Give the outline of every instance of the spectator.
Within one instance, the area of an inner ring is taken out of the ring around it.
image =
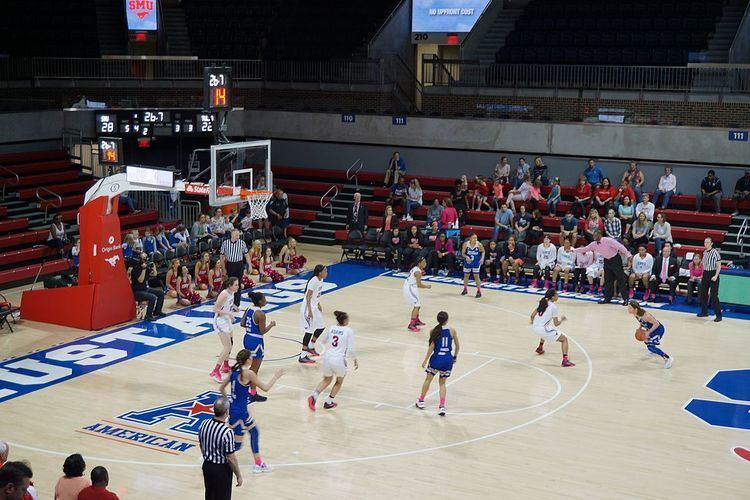
[[[182,265],[180,268],[180,274],[177,279],[177,302],[179,305],[186,306],[198,304],[202,301],[201,297],[195,290],[194,283],[192,278],[186,265]]]
[[[458,229],[459,225],[458,218],[458,212],[454,207],[451,199],[445,198],[443,202],[444,204],[444,208],[441,214],[440,224],[440,228],[444,231],[448,229]]]
[[[209,273],[212,267],[210,253],[206,251],[201,253],[200,258],[194,265],[195,288],[199,290],[208,290],[210,285],[209,278]]]
[[[605,236],[613,238],[619,241],[622,236],[622,224],[620,219],[616,217],[614,209],[610,208],[607,212],[607,217],[604,221],[604,230]]]
[[[404,239],[400,233],[399,227],[395,227],[390,233],[385,233],[385,237],[387,238],[385,253],[385,264],[387,269],[393,269],[400,270],[403,256],[404,244]],[[396,257],[394,262],[394,256]]]
[[[669,289],[669,304],[674,302],[678,280],[680,267],[677,258],[671,255],[671,248],[666,246],[658,253],[660,255],[654,261],[651,276],[651,301],[655,300],[660,285],[667,284]]]
[[[80,237],[74,237],[73,244],[70,250],[70,257],[76,270],[77,270],[79,266],[80,254]],[[1,462],[0,465],[1,467]]]
[[[669,222],[667,222],[666,217],[663,212],[657,215],[657,222],[653,225],[651,237],[653,238],[655,246],[655,253],[659,255],[666,242],[673,243],[673,239],[671,231],[671,226]]]
[[[633,245],[646,245],[652,230],[652,224],[647,218],[645,212],[641,212],[633,224],[631,231],[632,236],[631,241]]]
[[[522,205],[519,211],[515,216],[514,221],[514,230],[515,238],[517,242],[523,242],[527,236],[527,232],[530,227],[531,221],[531,215],[526,211],[526,207]]]
[[[148,256],[142,252],[139,259],[130,270],[131,284],[135,300],[139,302],[144,301],[148,301],[146,315],[144,319],[148,321],[164,316],[162,309],[165,295],[163,289],[159,288],[149,288],[147,276],[153,279],[159,275],[155,264],[148,261]]]
[[[406,164],[404,159],[400,155],[399,151],[394,151],[389,161],[384,180],[384,186],[389,188],[391,180],[395,184],[402,180],[406,172]]]
[[[413,178],[410,183],[409,187],[407,189],[407,197],[405,203],[405,213],[406,215],[405,220],[409,221],[413,221],[411,214],[412,209],[421,207],[423,203],[423,191],[417,178]]]
[[[498,164],[496,164],[493,174],[493,181],[498,182],[501,184],[506,184],[509,182],[510,170],[510,166],[507,157],[503,156]]]
[[[386,232],[391,231],[399,226],[399,220],[398,215],[394,214],[392,206],[388,205],[386,207],[381,226],[381,231]]]
[[[169,264],[169,268],[166,273],[165,280],[166,295],[172,298],[177,298],[178,295],[177,290],[177,280],[179,276],[180,272],[180,260],[174,257]]]
[[[134,239],[132,233],[127,233],[123,242],[121,246],[124,260],[127,261],[133,257],[134,247]]]
[[[156,250],[156,240],[152,234],[151,229],[146,229],[144,233],[144,237],[142,241],[143,246],[143,250],[147,255],[151,256]]]
[[[501,230],[503,233],[503,240],[507,241],[512,232],[514,224],[513,223],[513,213],[504,202],[496,212],[495,217],[495,221],[492,239],[492,241],[498,241],[498,237]]]
[[[533,279],[530,285],[531,288],[537,288],[538,283],[544,278],[543,288],[546,290],[552,286],[551,275],[555,268],[557,251],[556,247],[551,243],[549,235],[545,235],[542,244],[537,246],[536,257],[536,263],[533,272]]]
[[[267,210],[268,219],[272,227],[278,227],[285,231],[287,229],[284,225],[284,216],[287,209],[288,208],[287,203],[284,199],[284,192],[279,188],[277,188],[267,206]]]
[[[180,222],[171,232],[170,237],[170,243],[175,249],[181,246],[186,248],[189,244],[189,240],[190,236],[187,230],[184,225]]]
[[[644,289],[643,301],[648,300],[650,292],[650,283],[649,283],[654,265],[654,260],[652,255],[648,254],[645,244],[638,244],[638,253],[632,257],[632,261],[631,272],[628,279],[629,291],[629,297],[631,300],[634,296],[634,291],[637,281],[642,282]]]
[[[596,188],[602,181],[606,176],[603,170],[597,165],[595,160],[593,158],[588,160],[588,164],[586,169],[584,170],[583,175],[590,186]]]
[[[417,262],[423,252],[424,246],[424,237],[418,226],[414,225],[411,225],[408,230],[405,239],[405,246],[403,254],[404,263],[408,269]]]
[[[636,205],[635,212],[637,217],[642,212],[646,214],[646,218],[651,222],[653,222],[655,213],[655,205],[650,202],[650,195],[647,193],[642,193],[641,202]]]
[[[590,251],[589,252],[575,253],[575,261],[573,291],[576,293],[585,293],[586,289],[585,285],[587,281],[587,269],[594,264],[594,253]],[[593,286],[593,280],[592,278],[589,288],[589,292],[593,294],[594,287]]]
[[[504,187],[503,183],[498,180],[495,180],[492,187],[492,206],[494,206],[496,211],[498,209],[504,198]]]
[[[552,216],[556,216],[557,205],[561,200],[561,194],[560,179],[556,177],[552,181],[551,185],[551,189],[547,199],[548,214]]]
[[[11,461],[4,464],[0,469],[0,500],[20,500],[24,498],[29,497],[32,486],[31,481],[33,474],[30,468],[26,463],[18,461]]]
[[[595,251],[603,261],[604,285],[604,298],[598,303],[603,304],[611,303],[614,292],[614,286],[615,282],[621,284],[620,289],[624,307],[628,305],[627,288],[623,286],[627,279],[625,275],[620,255],[623,255],[629,259],[632,255],[622,244],[611,238],[603,237],[599,231],[594,236],[594,241],[583,247],[575,249],[577,253],[583,253]]]
[[[596,189],[593,200],[594,207],[598,210],[601,209],[605,213],[614,206],[614,201],[619,191],[612,186],[608,177],[604,177],[600,186]]]
[[[91,474],[91,485],[83,489],[78,496],[78,500],[118,500],[118,495],[106,489],[109,483],[109,478],[107,469],[101,466],[97,466],[92,469]]]
[[[474,195],[472,201],[472,209],[475,210],[481,211],[484,205],[487,209],[487,210],[491,210],[488,200],[489,188],[485,180],[482,176],[476,176],[474,183],[475,184]]]
[[[66,232],[64,223],[61,214],[55,214],[51,225],[49,229],[49,233],[46,242],[47,246],[58,250],[64,259],[64,248],[69,242]]]
[[[520,201],[524,202],[530,199],[532,195],[531,191],[533,186],[530,179],[530,175],[526,174],[523,181],[518,188],[512,189],[508,192],[507,199],[509,205],[512,211],[516,212],[515,201]]]
[[[657,189],[654,195],[654,204],[658,206],[660,198],[662,199],[661,208],[664,209],[668,207],[670,199],[676,192],[676,177],[672,172],[672,168],[668,166],[664,170],[664,174],[660,178]]]
[[[623,173],[622,180],[629,183],[635,195],[634,201],[641,202],[642,188],[645,181],[645,177],[642,171],[637,168],[636,162],[631,160],[627,170]]]
[[[518,165],[516,168],[515,172],[513,185],[515,189],[518,189],[526,180],[527,175],[530,179],[530,166],[526,163],[525,158],[521,157],[518,161]]]
[[[536,209],[532,211],[532,216],[530,224],[530,228],[528,230],[528,244],[537,244],[541,243],[544,236],[544,226],[543,217],[540,210]]]
[[[216,208],[214,212],[214,216],[211,218],[209,223],[212,234],[222,239],[225,235],[226,226],[224,216],[221,208]]]
[[[169,250],[173,250],[172,246],[166,234],[164,226],[160,224],[157,226],[156,233],[156,240],[157,250],[163,254]]]
[[[461,179],[457,179],[455,182],[455,187],[452,196],[451,200],[456,211],[462,213],[467,209],[467,188]]]
[[[594,236],[595,232],[603,232],[604,228],[603,221],[599,215],[598,211],[596,209],[592,208],[589,212],[588,216],[584,222],[584,236],[588,243],[594,241]]]
[[[548,168],[541,157],[537,156],[534,160],[534,165],[531,177],[534,182],[539,181],[541,185],[545,186],[549,185],[548,172]]]
[[[537,180],[533,182],[531,187],[529,191],[530,193],[530,198],[535,201],[534,206],[537,207],[541,205],[539,204],[546,202],[541,193],[541,187],[542,189],[541,182]]]
[[[347,212],[347,217],[346,230],[358,230],[362,232],[366,232],[368,225],[368,209],[366,205],[361,202],[361,194],[358,192],[353,195],[353,202]]]
[[[432,205],[428,206],[427,217],[427,224],[430,225],[434,222],[440,223],[441,215],[444,209],[443,205],[441,204],[439,199],[436,197],[433,201]]]
[[[286,204],[286,208],[284,212],[282,222],[282,226],[284,230],[284,238],[288,237],[288,228],[290,224],[290,207],[289,202],[288,195],[281,187],[277,188],[282,192],[282,198]]]
[[[193,244],[197,244],[210,239],[206,229],[206,222],[207,216],[204,214],[200,214],[197,220],[193,224],[190,231],[190,237]]]
[[[623,199],[623,203],[619,205],[618,210],[618,216],[622,224],[624,229],[623,234],[626,235],[630,233],[630,229],[635,216],[635,208],[631,200],[632,200],[627,194]]]
[[[526,256],[524,246],[516,243],[516,238],[512,235],[503,246],[502,259],[501,263],[503,274],[506,284],[510,284],[509,271],[512,269],[515,275],[516,283],[520,285],[521,281],[521,276],[522,266]]]
[[[486,248],[484,261],[482,266],[485,274],[485,280],[489,281],[493,279],[493,274],[495,277],[495,282],[500,284],[501,268],[500,258],[501,256],[501,249],[496,241],[490,240]]]
[[[257,181],[255,186],[255,190],[264,190],[262,191],[268,190],[267,181],[266,176],[262,174],[257,177]]]
[[[455,272],[455,250],[453,246],[453,241],[449,238],[447,238],[445,233],[441,232],[435,241],[434,250],[430,253],[429,260],[429,268],[434,271],[437,270],[442,276],[446,276]]]
[[[737,180],[732,197],[733,209],[732,215],[735,216],[739,214],[739,202],[750,199],[750,169],[745,169],[743,177]]]
[[[703,267],[701,261],[702,257],[700,253],[694,253],[691,261],[688,266],[689,272],[689,276],[687,285],[686,302],[690,306],[693,302],[695,292],[700,286],[703,273]]]
[[[618,210],[620,205],[623,203],[625,197],[628,197],[631,203],[635,206],[635,194],[631,186],[627,181],[622,181],[617,191],[617,194],[615,198],[615,209]]]
[[[399,204],[405,210],[405,203],[407,196],[408,187],[401,178],[399,181],[394,183],[391,187],[390,191],[391,191],[386,203],[394,207]]]
[[[63,469],[64,475],[58,479],[54,492],[54,500],[77,500],[79,492],[92,485],[90,480],[83,476],[86,465],[84,459],[80,454],[76,453],[67,457],[63,465]]]
[[[560,225],[560,233],[559,240],[562,241],[569,238],[572,246],[575,246],[578,235],[578,220],[574,216],[572,211],[568,211],[565,216],[561,218]]]
[[[581,217],[583,217],[591,204],[592,194],[592,186],[587,182],[587,178],[583,175],[579,177],[574,196],[574,201],[571,210],[575,215],[576,208],[579,207],[581,211]]]
[[[250,208],[247,206],[244,212],[244,215],[240,221],[240,227],[241,231],[245,232],[253,230],[253,225],[254,221],[252,217],[252,213]],[[208,234],[210,238],[210,233],[206,230],[207,236]],[[204,220],[207,220],[207,218],[204,214]]]
[[[708,172],[706,177],[702,180],[699,193],[697,194],[696,201],[696,212],[700,212],[704,198],[709,198],[713,199],[716,213],[721,213],[721,206],[722,187],[721,180],[716,176],[715,172],[712,168]]]

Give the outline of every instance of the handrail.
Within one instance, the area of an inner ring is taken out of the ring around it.
[[[357,159],[346,171],[346,176],[347,180],[354,179],[357,191],[359,189],[358,182],[358,178],[356,174],[361,171],[363,167],[363,163],[361,159]],[[352,169],[356,167],[354,166],[358,166],[354,171],[352,174]]]
[[[186,173],[189,177],[188,180],[196,180],[198,179],[211,168],[209,161],[209,166],[204,169],[193,176],[190,176],[190,173],[192,169],[193,164],[195,160],[196,153],[201,152],[210,152],[210,148],[200,148],[194,149],[191,153],[190,158],[188,164],[188,170]]]
[[[333,208],[332,201],[338,196],[339,192],[337,185],[333,185],[326,191],[320,199],[320,203],[321,209],[330,208],[330,217],[333,218]],[[334,193],[327,202],[325,200],[326,196],[334,190]]]
[[[387,17],[376,32],[371,36],[368,42],[368,55],[369,53],[369,48],[374,40],[376,39],[401,7],[403,3],[409,0],[401,0],[394,8]]]
[[[747,47],[747,37],[750,32],[750,4],[748,4],[738,27],[729,49],[728,60],[731,63],[736,63],[738,47],[740,45],[744,42],[746,45],[745,50],[745,54],[740,54],[739,57],[743,55],[747,58],[750,58],[750,47]]]
[[[17,186],[20,182],[20,178],[19,175],[15,172],[5,167],[1,166],[0,167],[0,171],[6,172],[11,174],[11,175],[15,177]],[[4,200],[5,198],[6,191],[7,179],[2,179],[2,195],[0,196],[0,200]]]
[[[45,216],[44,221],[47,222],[48,220],[48,211],[51,204],[50,200],[43,198],[40,194],[40,190],[48,193],[52,195],[58,199],[58,204],[55,208],[62,208],[62,197],[58,194],[45,187],[38,187],[35,192],[36,198],[42,202],[49,202],[45,204]]]
[[[461,43],[461,49],[466,46],[468,41],[472,40],[472,34],[475,38],[477,35],[477,28],[484,19],[485,15],[487,15],[491,10],[494,11],[493,7],[494,7],[492,0],[486,4],[484,9],[471,29]],[[500,11],[505,10],[504,4],[504,0],[496,0],[500,5]],[[494,19],[491,21],[494,22]]]
[[[737,242],[740,247],[740,256],[744,258],[744,238],[748,230],[748,218],[745,218],[738,232],[737,237]]]

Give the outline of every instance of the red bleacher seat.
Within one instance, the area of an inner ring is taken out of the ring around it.
[[[8,248],[23,245],[32,245],[46,240],[49,233],[49,230],[39,230],[37,231],[29,231],[1,236],[0,237],[0,248]]]
[[[53,209],[57,210],[57,209],[69,207],[74,206],[79,207],[83,205],[85,196],[84,194],[79,194],[81,195],[63,196],[61,202],[56,198],[48,198],[38,203],[39,208],[43,210],[47,208]]]
[[[12,171],[19,175],[33,175],[39,173],[44,173],[71,169],[71,163],[67,160],[55,160],[53,161],[37,162],[31,163],[8,165],[2,165],[7,169]]]
[[[65,152],[61,150],[49,150],[47,151],[40,151],[17,153],[0,154],[0,165],[3,165],[32,162],[50,160],[58,160],[68,158]]]
[[[663,212],[666,216],[667,220],[673,225],[678,222],[727,228],[731,223],[732,218],[730,214],[718,214],[710,212],[698,212],[682,210],[668,209],[665,210],[657,209],[656,213]]]
[[[7,214],[7,207],[3,206],[0,206],[0,219],[4,218]]]
[[[93,180],[88,180],[84,181],[62,184],[56,184],[44,186],[44,187],[57,194],[61,195],[73,193],[84,193],[97,181]],[[29,199],[35,199],[37,186],[18,190],[19,197],[24,200]],[[53,196],[46,192],[42,192],[40,195],[46,198]]]
[[[28,228],[28,218],[19,218],[17,219],[8,219],[0,221],[0,233],[6,233],[20,230]]]
[[[46,246],[40,246],[42,247],[27,248],[0,253],[0,260],[4,265],[41,259],[43,258],[60,254],[59,250]]]
[[[17,181],[14,177],[4,176],[4,180],[9,188],[10,187],[45,186],[43,185],[72,181],[78,178],[79,172],[75,170],[65,170],[65,171],[42,174],[34,175],[22,175]],[[2,172],[0,172],[0,177],[2,177]]]
[[[300,180],[283,179],[275,178],[275,183],[284,189],[288,193],[292,192],[308,194],[319,194],[321,196],[332,187],[331,183]],[[336,184],[339,189],[342,189],[342,184]]]
[[[672,206],[683,207],[690,210],[695,210],[696,195],[675,195],[670,198],[670,203]],[[713,200],[707,198],[703,200],[702,211],[713,212],[714,206]],[[731,198],[722,198],[720,204],[721,210],[732,210],[732,202]],[[741,211],[745,212],[750,210],[750,201],[745,200],[739,203],[738,207]]]
[[[25,266],[21,266],[6,270],[0,272],[0,285],[22,280],[26,280],[35,277],[42,264],[37,263]],[[54,274],[69,269],[71,264],[65,259],[57,259],[52,261],[48,261],[43,264],[43,274]]]
[[[317,215],[317,211],[312,210],[290,209],[290,219],[296,221],[314,221]]]
[[[300,207],[311,208],[318,210],[320,209],[320,196],[305,195],[295,194],[288,194],[288,198],[290,206]]]
[[[288,236],[298,236],[302,234],[304,229],[304,226],[295,224],[290,224],[287,228],[287,232]]]

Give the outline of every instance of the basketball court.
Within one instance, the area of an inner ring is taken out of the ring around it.
[[[423,291],[423,319],[429,324],[418,334],[406,330],[409,307],[402,302],[402,277],[387,275],[378,267],[346,263],[332,265],[322,303],[329,326],[335,309],[350,313],[361,369],[349,373],[334,410],[309,411],[305,399],[320,378],[318,366],[299,365],[299,306],[306,275],[266,287],[268,317],[279,324],[267,336],[261,379],[268,379],[277,367],[287,370],[264,402],[250,406],[260,426],[262,456],[275,470],[270,474],[252,475],[248,445],[239,453],[246,483],[236,497],[293,498],[321,495],[333,498],[466,498],[507,496],[530,498],[746,498],[750,477],[742,448],[749,448],[747,403],[733,405],[731,399],[748,399],[748,372],[718,372],[747,368],[749,344],[746,321],[728,318],[719,325],[679,312],[652,310],[668,329],[661,346],[676,359],[668,371],[632,338],[636,323],[620,305],[601,306],[575,298],[561,298],[558,305],[568,319],[561,328],[571,339],[570,357],[578,366],[561,369],[559,347],[550,344],[542,357],[533,353],[538,340],[528,328],[528,316],[540,295],[503,289],[486,290],[483,299],[458,296],[461,288],[452,282],[432,281],[432,289]],[[100,463],[110,469],[111,489],[126,498],[200,498],[202,494],[197,428],[210,414],[218,386],[208,376],[220,346],[212,331],[210,304],[176,310],[165,307],[167,318],[94,333],[24,321],[11,333],[0,333],[4,356],[0,376],[22,388],[13,394],[3,385],[0,419],[1,438],[11,443],[11,457],[30,459],[41,496],[49,499],[66,455],[82,451],[90,468]],[[423,379],[422,362],[429,330],[439,309],[448,311],[461,340],[461,352],[448,383],[447,417],[437,416],[436,382],[422,412],[413,406]],[[302,248],[311,264],[337,262],[338,250],[309,246]],[[235,345],[242,341],[239,323],[234,330]]]

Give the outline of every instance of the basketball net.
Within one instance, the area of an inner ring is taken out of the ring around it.
[[[246,199],[251,212],[250,215],[253,220],[264,219],[268,218],[266,210],[266,207],[272,195],[272,191],[258,190],[252,190],[250,191],[246,191]]]

